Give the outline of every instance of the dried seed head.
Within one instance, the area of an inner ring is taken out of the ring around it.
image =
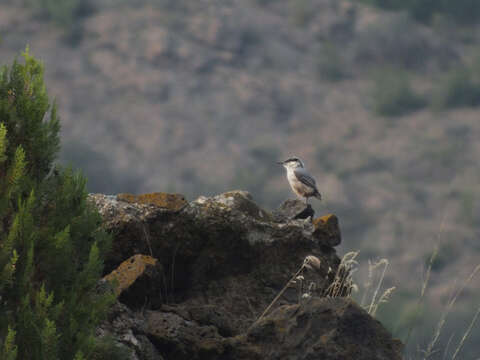
[[[320,266],[321,262],[318,258],[318,257],[312,255],[308,255],[305,259],[304,261],[304,265],[307,269],[314,270],[320,270]]]

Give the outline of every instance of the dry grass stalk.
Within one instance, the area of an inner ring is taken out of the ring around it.
[[[438,245],[436,245],[432,254],[429,260],[429,264],[428,264],[425,278],[423,282],[421,293],[416,305],[416,313],[415,318],[418,318],[419,313],[424,299],[427,287],[430,279],[431,271],[434,262],[438,254]],[[444,230],[445,226],[445,221],[447,216],[447,212],[445,210],[444,212],[441,223],[436,236],[437,241],[439,241],[440,237]],[[407,336],[404,342],[405,346],[407,346],[411,336],[414,326],[414,322],[412,322],[408,329]]]
[[[376,302],[377,297],[385,276],[386,271],[389,265],[389,261],[386,259],[381,259],[380,261],[373,265],[372,273],[375,268],[377,268],[383,265],[384,267],[376,288],[373,295],[368,309],[368,313],[373,316],[373,315],[378,307],[379,302]],[[388,293],[387,296],[389,295]]]
[[[250,327],[251,328],[257,323],[264,317],[283,294],[290,285],[295,283],[295,281],[300,275],[305,268],[309,269],[316,268],[317,270],[321,268],[320,267],[321,261],[316,257],[312,255],[308,255],[304,260],[303,264],[298,270],[280,291],[264,311],[258,318]]]
[[[374,262],[373,264],[371,260],[368,260],[368,274],[367,281],[365,284],[365,289],[363,293],[360,305],[363,307],[365,307],[366,297],[367,299],[367,294],[369,293],[371,285],[373,284],[373,273],[376,264]]]
[[[442,359],[445,360],[447,356],[450,345],[455,335],[455,333],[452,333],[447,342]]]
[[[428,264],[425,278],[423,282],[420,296],[415,307],[416,309],[416,313],[415,317],[416,319],[423,303],[423,302],[428,284],[430,279],[431,271],[434,262],[438,254],[438,246],[435,246],[434,251],[433,251]],[[414,325],[413,321],[408,329],[407,336],[404,342],[405,345],[407,345],[410,339],[413,329]]]
[[[389,301],[392,294],[396,288],[397,287],[393,287],[386,289],[382,295],[380,297],[377,303],[375,304],[374,305],[371,312],[368,313],[372,316],[376,316],[376,312],[380,304],[385,303]]]
[[[352,251],[344,255],[339,265],[335,274],[334,281],[330,285],[325,291],[324,296],[332,297],[349,296],[351,293],[355,285],[353,281],[352,276],[356,269],[358,262],[355,260],[359,253],[359,251]]]
[[[469,336],[473,327],[475,324],[477,320],[480,313],[480,307],[479,307],[472,320],[469,326],[463,336],[455,352],[452,357],[452,360],[455,360],[457,356],[461,350],[465,342]]]
[[[451,311],[456,301],[465,288],[480,270],[480,264],[475,267],[475,268],[463,284],[461,288],[457,292],[448,302],[446,308],[441,317],[438,323],[433,337],[427,348],[424,353],[424,360],[427,360],[434,352],[433,350],[440,336],[446,321],[447,317]]]

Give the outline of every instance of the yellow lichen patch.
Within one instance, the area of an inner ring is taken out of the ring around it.
[[[333,214],[329,214],[324,216],[317,218],[313,220],[313,224],[315,229],[314,236],[324,241],[327,245],[331,246],[335,246],[341,243],[341,235],[340,231],[339,222],[337,216]]]
[[[328,214],[313,220],[313,223],[316,229],[320,227],[331,226],[338,226],[338,219],[336,215],[332,214]]]
[[[136,195],[125,193],[118,194],[117,197],[118,200],[127,202],[132,203],[138,203],[142,204],[153,205],[173,211],[179,211],[185,207],[188,203],[185,198],[182,194],[174,194],[168,193],[159,192],[155,193],[151,193]]]
[[[104,277],[104,279],[110,282],[114,285],[114,289],[116,296],[120,295],[123,291],[127,289],[143,274],[148,266],[157,266],[158,262],[155,258],[145,255],[135,255],[120,264],[117,269],[114,270],[109,274]]]
[[[199,350],[203,353],[211,354],[212,355],[217,354],[221,354],[225,351],[224,350],[220,342],[216,339],[212,339],[206,338],[208,339],[204,339],[198,343]]]

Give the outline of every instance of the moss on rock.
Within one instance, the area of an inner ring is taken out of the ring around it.
[[[117,195],[117,200],[124,201],[129,203],[133,203],[158,206],[158,207],[173,211],[179,211],[183,209],[188,203],[185,198],[182,194],[176,194],[160,192],[150,193],[145,194],[137,195],[126,193],[122,193]]]

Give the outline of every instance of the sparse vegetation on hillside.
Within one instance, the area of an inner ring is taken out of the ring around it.
[[[480,83],[476,81],[473,71],[470,68],[462,66],[451,70],[442,78],[434,95],[433,104],[435,108],[452,108],[466,106],[476,106],[480,105]]]
[[[426,102],[423,97],[414,92],[409,82],[408,76],[405,72],[398,69],[384,69],[374,74],[375,81],[372,95],[374,111],[381,116],[397,116],[404,115],[417,110],[425,106]]]
[[[458,0],[454,1],[448,0],[362,0],[363,2],[386,9],[393,10],[407,10],[412,17],[423,22],[429,22],[435,14],[441,14],[450,17],[459,23],[473,23],[480,18],[480,3],[475,0]]]
[[[25,4],[33,9],[36,13],[57,24],[64,27],[71,27],[74,22],[81,18],[90,14],[94,11],[94,4],[89,0],[24,0]]]
[[[325,80],[334,82],[340,80],[346,76],[345,63],[344,65],[343,60],[339,53],[334,44],[326,43],[320,51],[317,62],[317,71],[319,76],[321,80]]]

